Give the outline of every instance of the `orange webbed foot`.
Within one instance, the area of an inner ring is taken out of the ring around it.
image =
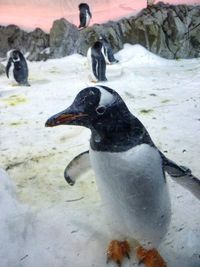
[[[137,257],[139,261],[139,264],[142,263],[147,267],[167,267],[167,266],[164,260],[157,250],[156,249],[152,249],[148,250],[144,248],[141,246],[139,246],[136,250]]]
[[[121,267],[121,264],[123,260],[125,257],[129,258],[130,248],[129,242],[125,241],[112,240],[109,245],[108,247],[107,254],[107,263],[111,260],[117,263],[119,267]]]

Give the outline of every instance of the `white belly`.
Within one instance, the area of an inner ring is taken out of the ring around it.
[[[94,81],[92,82],[97,82],[98,81],[96,77],[94,76],[92,66],[91,50],[91,47],[90,47],[87,52],[87,56],[89,71],[89,80]]]
[[[107,211],[111,217],[114,226],[118,232],[126,238],[131,237],[136,239],[143,244],[151,242],[153,246],[157,246],[165,234],[169,223],[170,215],[170,203],[167,184],[165,183],[162,167],[161,158],[157,150],[149,145],[144,144],[135,147],[125,152],[112,153],[108,152],[98,152],[90,149],[91,164],[95,172],[98,188],[101,195],[103,204],[107,209]]]
[[[86,25],[85,25],[87,28],[90,22],[91,17],[90,16],[87,11],[86,14]]]

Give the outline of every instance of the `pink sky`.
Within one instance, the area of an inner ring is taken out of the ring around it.
[[[39,0],[41,1],[33,0],[0,0],[0,25],[4,25],[15,24],[21,27],[26,30],[32,30],[39,26],[48,33],[52,25],[53,21],[62,17],[66,18],[67,20],[76,25],[78,25],[79,21],[79,17],[78,4],[81,2],[87,2],[90,6],[93,16],[91,24],[105,22],[109,20],[115,20],[121,17],[125,16],[129,16],[135,13],[141,9],[146,6],[146,0],[90,0],[86,1],[68,0],[59,0],[55,1],[51,0]],[[179,3],[183,3],[200,4],[200,0],[169,0],[165,2],[176,4]]]

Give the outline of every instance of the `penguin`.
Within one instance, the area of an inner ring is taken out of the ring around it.
[[[106,74],[106,63],[105,58],[103,52],[103,44],[99,41],[98,41],[94,43],[93,46],[88,49],[87,56],[88,61],[90,69],[91,76],[91,80],[94,82],[103,81],[107,81]]]
[[[112,221],[111,225],[116,231],[116,235],[120,236],[121,240],[112,240],[108,246],[107,255],[107,261],[113,260],[120,266],[125,256],[129,256],[130,250],[134,247],[138,259],[139,263],[143,263],[146,267],[167,267],[166,263],[156,249],[166,234],[170,220],[171,209],[169,192],[165,175],[165,170],[173,177],[187,176],[187,180],[191,176],[192,184],[196,183],[197,191],[200,196],[200,186],[199,179],[192,176],[190,169],[178,165],[164,156],[162,152],[157,148],[143,124],[131,113],[123,100],[117,92],[110,88],[105,86],[100,85],[93,87],[88,87],[80,91],[73,102],[68,108],[49,118],[46,122],[45,127],[51,127],[62,125],[78,125],[91,129],[90,147],[89,151],[83,152],[70,162],[65,171],[65,178],[70,185],[74,185],[76,176],[83,172],[84,168],[87,170],[91,165],[94,170],[99,191],[101,195],[104,206],[108,208],[108,215],[110,215]],[[130,241],[135,245],[130,247]],[[88,156],[90,159],[90,164],[88,164]]]
[[[145,263],[150,258],[154,257],[158,264],[151,267],[166,267],[165,262],[156,249],[166,233],[170,222],[170,215],[171,211],[170,198],[164,170],[164,165],[162,155],[151,139],[149,134],[143,125],[128,109],[125,103],[117,92],[110,88],[102,86],[88,87],[80,91],[73,102],[71,106],[48,119],[45,125],[47,127],[52,127],[60,125],[76,125],[83,126],[91,130],[90,146],[89,154],[91,165],[94,170],[99,191],[104,205],[107,209],[112,221],[113,232],[116,230],[118,240],[111,241],[107,251],[107,261],[113,260],[120,266],[125,256],[129,255],[130,249],[130,240],[134,243],[134,247],[139,261]],[[69,183],[74,184],[74,182],[66,172]],[[85,158],[88,152],[81,154]],[[69,169],[73,170],[72,163]],[[81,158],[81,156],[74,161]]]
[[[102,36],[102,34],[99,39],[99,40],[103,45],[103,50],[102,50],[105,60],[107,64],[112,64],[120,62],[116,59],[115,58],[110,44],[105,37],[106,36]]]
[[[6,74],[9,79],[9,71],[12,64],[13,64],[14,68],[13,71],[13,75],[15,80],[19,85],[26,86],[30,86],[29,82],[28,81],[28,66],[26,61],[23,55],[20,51],[20,50],[15,49],[8,52],[8,61],[6,67]]]
[[[79,5],[79,9],[80,13],[79,14],[80,24],[78,28],[80,29],[83,28],[88,27],[88,26],[90,22],[91,17],[92,19],[92,15],[90,11],[89,5],[85,3],[80,3]]]

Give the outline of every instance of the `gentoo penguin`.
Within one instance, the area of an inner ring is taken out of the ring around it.
[[[98,41],[94,43],[93,46],[88,49],[87,56],[88,61],[91,75],[91,79],[93,82],[102,81],[107,81],[106,74],[106,63],[105,58],[103,52],[103,46],[102,42]]]
[[[128,240],[134,240],[136,252],[139,260],[145,263],[148,257],[152,256],[159,263],[151,267],[162,267],[166,266],[164,261],[159,254],[154,248],[158,246],[167,231],[170,220],[170,199],[164,171],[164,166],[162,156],[154,144],[145,128],[139,120],[131,114],[126,105],[118,93],[110,88],[103,86],[98,86],[94,87],[88,87],[79,92],[71,106],[65,110],[49,118],[46,123],[47,128],[60,125],[78,125],[86,127],[91,130],[90,148],[89,154],[92,167],[94,170],[99,191],[101,195],[103,203],[107,208],[112,220],[112,225],[118,236],[124,240],[112,240],[109,246],[107,255],[109,260],[114,260],[120,266],[124,256],[128,254],[130,250]]]
[[[102,34],[99,39],[99,41],[103,44],[103,48],[102,52],[104,56],[105,60],[107,64],[111,64],[118,63],[118,60],[116,59],[115,58],[110,44],[105,37],[106,36],[102,36]]]
[[[14,65],[13,74],[14,78],[19,85],[27,86],[31,86],[30,85],[28,82],[28,66],[26,61],[23,55],[19,50],[15,49],[8,52],[8,61],[6,67],[6,72],[8,79],[9,77],[9,71],[12,64]]]
[[[79,16],[80,20],[80,24],[78,28],[83,28],[88,27],[90,20],[92,17],[92,15],[90,11],[89,5],[85,3],[80,3],[79,6],[79,12],[80,10]]]

